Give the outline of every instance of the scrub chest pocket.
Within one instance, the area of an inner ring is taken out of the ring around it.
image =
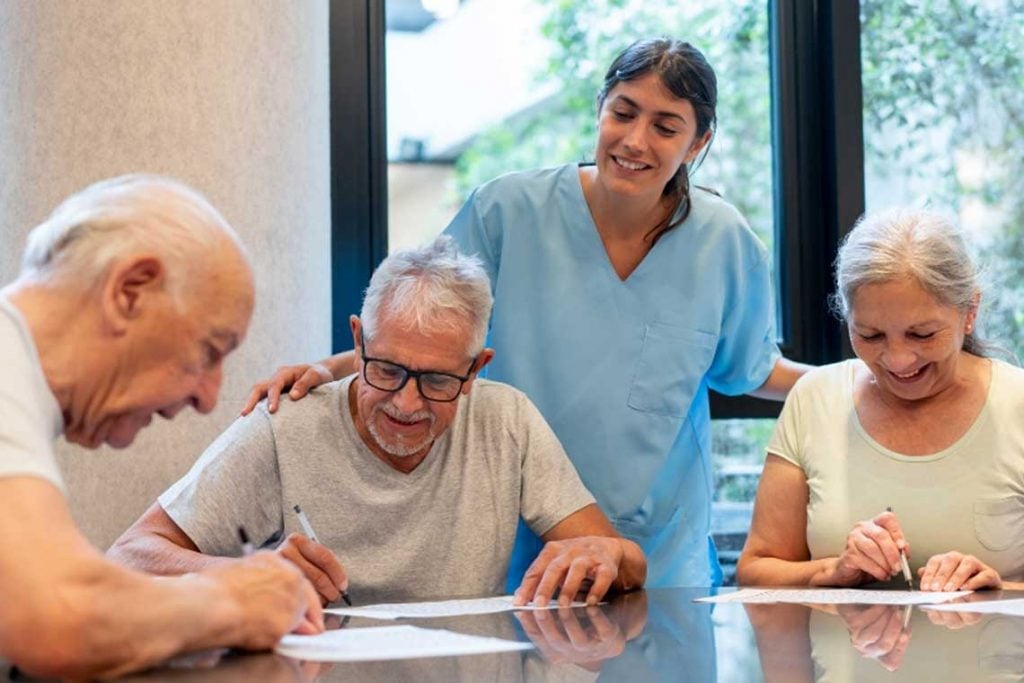
[[[717,338],[714,334],[663,323],[644,324],[641,352],[638,356],[627,402],[630,407],[642,411],[683,418],[687,414],[699,386],[713,359]]]

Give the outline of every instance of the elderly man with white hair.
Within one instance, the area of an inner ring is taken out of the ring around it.
[[[363,603],[493,595],[502,591],[520,515],[547,544],[516,593],[517,602],[545,603],[557,594],[563,604],[578,596],[596,604],[609,590],[628,590],[643,585],[647,563],[638,545],[619,536],[586,490],[552,431],[526,396],[511,386],[476,378],[495,353],[484,346],[492,301],[488,277],[478,259],[460,254],[447,237],[428,246],[391,255],[376,270],[367,289],[361,316],[350,319],[358,359],[358,373],[318,388],[304,401],[285,404],[272,415],[264,405],[237,421],[208,448],[189,474],[171,487],[109,551],[119,560],[149,571],[171,573],[220,566],[233,548],[233,523],[243,522],[260,545],[278,545],[278,551],[301,567],[326,602],[336,600],[350,585],[353,598]],[[300,533],[294,505],[304,508],[317,532],[317,540]]]
[[[0,356],[6,380],[0,384],[0,629],[0,656],[35,674],[75,678],[114,675],[151,665],[179,652],[214,647],[268,648],[293,628],[307,633],[322,629],[322,616],[312,587],[293,566],[269,552],[176,579],[150,577],[111,563],[92,547],[76,528],[65,500],[65,488],[54,458],[53,441],[62,433],[69,441],[93,448],[102,444],[126,447],[157,412],[168,420],[189,404],[204,414],[214,408],[221,381],[221,360],[242,341],[253,307],[252,271],[235,233],[204,198],[175,180],[134,174],[96,183],[68,199],[30,233],[20,276],[0,291]]]

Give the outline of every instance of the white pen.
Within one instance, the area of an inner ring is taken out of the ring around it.
[[[293,508],[305,533],[308,538],[314,542],[319,543],[315,533],[307,517],[298,504],[294,504]],[[352,604],[347,591],[340,591],[342,600],[350,607]]]

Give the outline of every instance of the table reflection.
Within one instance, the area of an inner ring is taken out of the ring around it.
[[[313,681],[542,681],[546,683],[568,683],[598,681],[680,681],[743,683],[758,681],[793,683],[827,681],[1018,681],[1024,671],[1024,618],[987,614],[937,612],[915,607],[867,605],[830,606],[693,603],[709,591],[702,589],[662,589],[619,596],[597,607],[406,620],[424,628],[442,628],[469,634],[532,642],[534,649],[522,652],[379,662],[324,664],[298,661],[269,654],[207,653],[173,661],[161,669],[132,679],[141,682],[270,681],[274,683],[309,683]],[[358,618],[346,621],[333,617],[330,628],[368,628],[392,623]],[[971,595],[972,600],[999,598],[998,591]]]
[[[1002,615],[931,611],[924,608],[887,605],[745,605],[748,616],[755,631],[764,681],[998,681],[1019,680],[1024,669],[1024,619]],[[983,593],[971,597],[976,600],[997,598],[999,594]]]

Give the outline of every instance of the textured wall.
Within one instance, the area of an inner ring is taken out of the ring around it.
[[[249,384],[283,362],[319,357],[329,351],[330,329],[328,22],[326,0],[173,0],[6,0],[0,3],[0,284],[14,279],[25,235],[64,196],[99,178],[144,170],[176,176],[204,192],[241,234],[253,257],[257,283],[257,307],[247,341],[228,361],[221,403],[213,415],[182,414],[172,423],[157,420],[129,450],[88,452],[62,444],[61,457],[75,516],[93,541],[105,548],[175,478],[184,472],[211,439],[235,417]]]

